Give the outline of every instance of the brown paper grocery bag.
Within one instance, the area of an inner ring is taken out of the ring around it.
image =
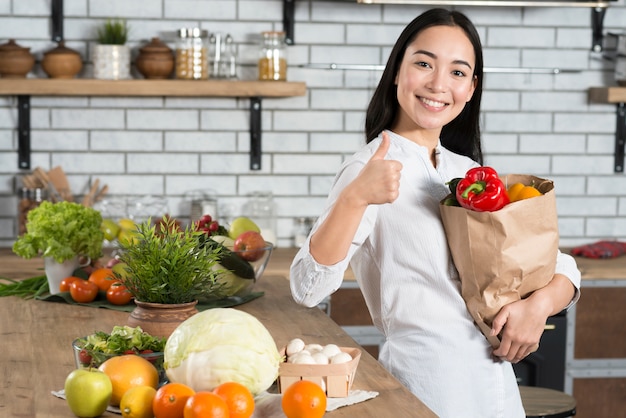
[[[501,178],[507,187],[519,182],[537,187],[544,195],[511,203],[496,212],[478,212],[459,207],[440,205],[441,215],[452,257],[460,276],[462,296],[472,317],[495,349],[501,344],[499,338],[490,335],[492,320],[503,306],[526,297],[535,290],[547,285],[554,274],[559,241],[555,195],[552,181],[529,175],[511,174]]]

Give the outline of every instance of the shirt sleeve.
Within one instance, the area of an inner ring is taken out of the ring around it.
[[[290,268],[290,286],[293,299],[299,304],[309,307],[315,306],[321,302],[328,296],[338,290],[341,284],[352,257],[372,231],[378,211],[377,205],[370,205],[365,212],[345,258],[334,265],[323,265],[318,263],[311,254],[309,245],[311,236],[327,216],[334,203],[343,189],[357,176],[371,156],[371,151],[357,155],[355,159],[346,163],[338,173],[329,194],[327,206],[322,214],[317,220],[305,242],[294,258]]]
[[[571,255],[563,253],[559,250],[557,256],[557,261],[555,270],[555,274],[561,274],[567,277],[571,281],[575,288],[575,294],[569,304],[564,308],[567,310],[579,300],[580,296],[581,274],[578,268],[575,260]]]

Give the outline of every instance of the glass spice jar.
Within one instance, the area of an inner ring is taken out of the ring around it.
[[[209,79],[208,58],[208,31],[197,28],[182,28],[178,30],[178,35],[175,60],[176,64],[176,79]]]
[[[285,32],[275,31],[262,32],[262,41],[258,66],[259,80],[263,80],[286,81],[287,77],[287,58],[285,38]]]
[[[31,188],[23,187],[20,191],[20,198],[18,204],[18,235],[20,236],[26,233],[27,216],[30,211],[40,206],[43,201],[47,200],[48,196],[47,193],[47,189],[41,188]]]

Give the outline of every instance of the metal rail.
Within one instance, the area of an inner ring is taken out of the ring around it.
[[[528,7],[566,7],[589,8],[608,8],[612,0],[602,1],[561,1],[555,0],[549,1],[535,0],[537,1],[527,0],[459,0],[356,0],[357,3],[366,4],[413,4],[417,5],[466,6]]]
[[[574,69],[548,68],[528,68],[506,67],[484,67],[483,71],[486,73],[509,73],[532,74],[550,74],[573,73],[580,73],[582,70]],[[303,64],[298,67],[305,68],[332,70],[347,70],[370,71],[383,71],[385,67],[384,65],[368,64],[340,64],[331,63],[327,64]]]

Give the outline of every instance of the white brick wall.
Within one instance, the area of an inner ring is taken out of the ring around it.
[[[95,178],[108,185],[112,196],[165,195],[172,214],[185,217],[187,213],[183,192],[196,189],[215,189],[224,208],[236,215],[251,191],[269,189],[274,193],[278,211],[279,245],[290,245],[294,217],[318,215],[324,205],[328,188],[341,161],[363,144],[364,111],[380,76],[380,71],[354,71],[302,68],[301,64],[384,64],[394,41],[407,22],[428,6],[391,5],[385,6],[315,0],[297,0],[296,5],[295,45],[289,47],[289,80],[307,82],[307,94],[303,97],[262,100],[263,153],[261,171],[249,171],[249,100],[232,98],[32,97],[32,168],[63,165],[75,193],[84,193]],[[626,177],[613,173],[615,106],[587,103],[588,87],[614,84],[612,64],[591,53],[591,10],[582,8],[506,8],[461,7],[476,24],[483,40],[486,66],[576,69],[580,72],[556,74],[486,74],[482,116],[486,162],[502,172],[527,172],[555,179],[561,239],[564,246],[604,239],[626,239]],[[261,31],[282,28],[282,0],[64,0],[64,32],[67,45],[79,51],[85,60],[95,41],[95,27],[108,17],[127,18],[131,27],[129,43],[135,50],[156,35],[174,47],[173,34],[178,27],[194,25],[231,34],[238,48],[240,78],[255,78],[256,38]],[[14,176],[22,174],[17,167],[16,98],[0,96],[0,246],[10,246],[15,238],[17,201],[13,188]],[[14,37],[20,45],[30,47],[40,61],[43,52],[50,49],[50,0],[0,0],[0,43]],[[620,0],[605,13],[605,31],[626,30],[626,3]],[[45,77],[38,64],[30,76]],[[91,68],[87,65],[81,76],[88,76]]]

